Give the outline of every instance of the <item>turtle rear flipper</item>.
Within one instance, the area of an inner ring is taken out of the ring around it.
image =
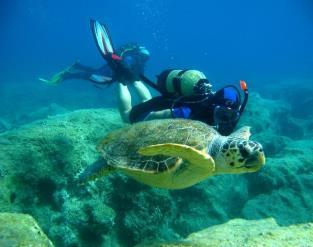
[[[147,156],[162,155],[168,156],[179,157],[185,160],[191,164],[198,167],[203,169],[207,172],[214,172],[215,168],[215,163],[213,159],[210,155],[203,151],[198,150],[190,146],[182,144],[170,143],[166,143],[164,144],[159,144],[147,146],[139,149],[138,152],[139,154]]]
[[[84,183],[84,182],[96,179],[100,177],[105,176],[112,172],[114,169],[113,167],[109,166],[105,160],[101,159],[99,159],[92,164],[87,167],[79,176],[78,179],[80,183]]]

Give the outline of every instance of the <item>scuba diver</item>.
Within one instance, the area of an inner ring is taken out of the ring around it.
[[[98,68],[93,68],[82,64],[78,62],[73,63],[72,65],[62,71],[57,73],[49,80],[43,78],[39,78],[39,80],[52,85],[56,85],[60,83],[65,80],[76,79],[87,80],[95,84],[102,85],[106,85],[111,83],[115,81],[123,81],[125,78],[119,78],[119,75],[128,76],[127,80],[134,81],[139,79],[134,76],[143,73],[145,64],[150,56],[149,52],[146,48],[135,43],[127,43],[119,48],[116,53],[117,53],[116,59],[121,59],[124,67],[123,71],[119,71],[114,64],[105,64]]]
[[[99,68],[93,68],[76,62],[67,68],[57,73],[49,80],[43,78],[39,78],[40,81],[55,85],[60,83],[65,80],[74,79],[78,79],[87,80],[95,84],[103,85],[107,85],[117,81],[121,82],[124,84],[130,84],[136,82],[134,87],[141,86],[139,81],[140,79],[139,75],[143,73],[145,64],[150,57],[150,53],[146,48],[135,43],[128,43],[120,47],[114,54],[109,34],[107,32],[104,26],[97,21],[91,20],[91,28],[95,31],[93,34],[99,48],[107,63]]]
[[[245,95],[243,100],[240,92],[238,88],[232,85],[226,86],[216,92],[212,91],[212,86],[201,71],[194,70],[164,70],[158,77],[156,85],[161,95],[139,104],[132,107],[128,104],[124,104],[124,109],[128,109],[128,119],[130,123],[147,120],[162,118],[181,118],[197,120],[204,122],[214,127],[223,135],[228,135],[232,133],[240,118],[246,106],[248,98],[248,90],[245,81],[240,81],[240,86]],[[143,76],[142,80],[146,83],[148,79]]]
[[[66,80],[75,79],[87,80],[95,84],[102,85],[106,85],[121,79],[117,77],[121,74],[111,69],[111,68],[108,64],[104,64],[104,65],[98,68],[93,68],[89,66],[84,65],[78,62],[76,62],[71,65],[65,69],[57,73],[49,80],[43,78],[39,78],[40,81],[53,85],[56,85]],[[150,55],[148,51],[144,46],[140,46],[134,43],[128,43],[118,48],[117,53],[120,57],[124,59],[125,66],[129,66],[128,68],[133,74],[143,73],[144,67]]]
[[[130,70],[129,66],[125,66],[124,57],[117,56],[114,50],[110,36],[104,25],[91,19],[91,25],[94,37],[99,51],[115,73],[119,75],[116,81],[118,85],[118,105],[120,114],[124,122],[131,123],[155,119],[170,118],[181,118],[197,120],[204,122],[216,128],[222,135],[228,135],[233,131],[241,116],[247,103],[248,97],[248,91],[246,83],[240,80],[240,86],[244,94],[244,99],[242,100],[241,94],[238,88],[232,85],[226,86],[216,92],[212,92],[212,86],[203,73],[197,70],[175,70],[169,69],[162,72],[157,78],[156,84],[150,80],[140,70]],[[136,93],[141,101],[138,105],[132,106],[132,98],[128,86],[133,85]],[[152,98],[148,89],[144,83],[158,91],[161,95]]]

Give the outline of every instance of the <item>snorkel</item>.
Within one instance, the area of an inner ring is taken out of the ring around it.
[[[242,114],[246,106],[248,99],[248,88],[246,82],[244,80],[240,80],[240,87],[244,93],[244,98],[243,102],[240,107],[239,112],[240,116]]]

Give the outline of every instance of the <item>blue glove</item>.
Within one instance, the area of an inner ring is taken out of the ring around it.
[[[183,106],[182,107],[174,108],[172,110],[172,114],[173,118],[181,118],[188,119],[191,113],[191,109],[189,107]]]

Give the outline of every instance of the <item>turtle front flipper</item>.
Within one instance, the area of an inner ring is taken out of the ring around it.
[[[208,154],[207,154],[205,150],[201,151],[194,148],[190,146],[182,144],[170,143],[161,144],[151,145],[141,148],[138,151],[139,154],[146,156],[164,155],[167,156],[179,157],[186,161],[192,165],[203,169],[207,172],[214,172],[215,168],[215,163],[212,157]]]
[[[84,182],[96,179],[100,177],[105,176],[112,172],[114,169],[114,168],[108,165],[105,160],[101,159],[99,159],[86,168],[80,175],[79,173],[78,179],[80,183],[84,183]]]

